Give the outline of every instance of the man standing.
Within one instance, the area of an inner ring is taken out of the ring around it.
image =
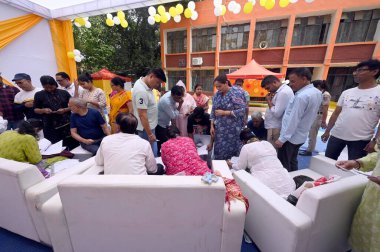
[[[22,113],[17,113],[14,109],[14,100],[15,96],[19,91],[17,88],[7,85],[4,83],[0,72],[0,116],[1,116],[8,121],[7,128],[7,130],[14,129],[18,128],[18,124],[22,121],[24,117]]]
[[[311,79],[311,74],[308,68],[297,68],[291,72],[289,76],[290,85],[295,94],[294,98],[291,99],[285,111],[282,122],[282,126],[279,139],[275,141],[275,145],[278,149],[278,157],[284,167],[289,171],[293,171],[298,170],[298,164],[297,157],[299,149],[304,142],[306,141],[309,130],[317,115],[318,110],[322,101],[322,93],[310,83]]]
[[[348,160],[355,160],[366,155],[366,152],[373,152],[376,140],[379,136],[379,128],[374,138],[374,130],[380,119],[380,86],[375,82],[380,75],[380,61],[376,60],[368,60],[358,64],[355,71],[353,72],[354,80],[358,83],[358,87],[352,88],[344,91],[339,98],[336,108],[329,121],[326,131],[321,137],[324,142],[328,141],[325,156],[337,160],[344,147],[348,146]]]
[[[137,131],[139,136],[146,140],[150,142],[152,146],[154,154],[156,155],[156,142],[155,129],[157,125],[158,117],[157,104],[153,93],[153,89],[159,89],[162,82],[166,82],[166,76],[161,68],[157,68],[149,71],[145,77],[141,77],[134,85],[132,92],[132,99],[134,114],[138,121]]]
[[[240,79],[236,79],[235,84],[235,86],[241,89],[244,94],[245,99],[247,104],[244,125],[244,127],[247,122],[248,121],[249,109],[250,95],[248,91],[244,90],[243,86],[244,82],[244,80],[239,78]]]
[[[267,130],[267,141],[274,145],[275,141],[279,138],[281,129],[283,116],[287,106],[290,100],[294,99],[294,94],[291,88],[287,85],[282,83],[277,77],[271,75],[264,78],[261,83],[261,87],[265,89],[269,92],[266,98],[268,105],[265,115],[265,127]]]
[[[158,141],[157,146],[158,144],[158,156],[161,156],[160,151],[162,144],[168,140],[167,133],[167,128],[170,124],[170,122],[175,126],[175,119],[178,115],[183,103],[184,89],[180,86],[174,86],[171,90],[162,96],[158,104],[158,124],[156,128],[156,133]],[[179,103],[178,107],[176,107],[176,103]]]
[[[19,73],[17,74],[16,74],[13,80],[16,84],[21,90],[21,91],[16,94],[14,99],[15,109],[16,113],[20,113],[24,115],[27,119],[32,118],[41,118],[41,116],[37,115],[34,111],[34,96],[36,92],[43,90],[40,88],[34,87],[31,82],[31,79],[29,75],[24,73]]]
[[[59,85],[59,89],[65,90],[72,96],[70,97],[74,97],[75,89],[75,84],[70,81],[70,77],[67,73],[63,72],[59,72],[57,73],[56,74],[56,80]],[[79,93],[79,97],[83,91],[83,89],[80,85],[78,91]]]
[[[71,136],[80,143],[82,148],[90,152],[95,155],[99,147],[102,140],[106,135],[110,135],[110,131],[105,121],[99,111],[91,108],[87,108],[87,104],[84,100],[77,98],[70,98],[68,105],[72,113],[70,119]]]

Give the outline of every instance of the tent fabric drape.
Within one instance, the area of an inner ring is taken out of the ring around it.
[[[285,74],[271,72],[259,64],[253,59],[252,60],[252,61],[238,70],[230,74],[227,74],[227,78],[230,79],[236,79],[240,78],[245,79],[262,79],[269,75],[273,75],[279,78],[283,78]]]
[[[73,31],[71,21],[67,20],[68,21],[49,20],[49,24],[51,32],[52,39],[54,47],[58,71],[62,71],[68,73],[72,80],[77,79],[77,72],[75,60],[67,57],[67,52],[74,50],[74,46]]]
[[[10,43],[17,38],[27,31],[42,20],[43,18],[33,14],[30,14],[26,15],[15,18],[10,19],[3,21],[0,22],[0,50],[1,50]]]

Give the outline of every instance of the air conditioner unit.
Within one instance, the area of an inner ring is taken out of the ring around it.
[[[202,65],[203,63],[203,58],[202,57],[198,57],[196,58],[192,58],[192,65]]]

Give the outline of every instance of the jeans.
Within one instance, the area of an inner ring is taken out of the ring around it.
[[[149,139],[147,134],[145,130],[141,131],[138,130],[137,132],[140,137],[148,141],[149,143]],[[157,142],[153,142],[155,143],[151,143],[152,150],[155,157],[157,157]],[[154,135],[155,133],[155,129],[153,129],[151,130]]]
[[[157,171],[154,173],[147,172],[149,176],[150,175],[163,175],[165,174],[165,170],[162,164],[157,164]]]
[[[89,145],[82,143],[80,143],[81,147],[86,150],[90,152],[94,156],[95,156],[100,146],[101,141],[98,141],[94,143]]]
[[[17,121],[8,121],[7,128],[7,130],[11,130],[12,128],[14,130],[18,128],[19,124],[23,121],[25,120],[19,120]]]
[[[158,156],[161,156],[160,149],[161,151],[161,146],[164,142],[168,141],[168,139],[167,135],[168,129],[166,128],[160,127],[162,126],[157,125],[156,130],[156,135],[158,142],[157,141],[158,152]]]
[[[278,149],[278,157],[282,164],[284,168],[286,168],[289,172],[298,170],[298,162],[297,158],[299,149],[302,145],[303,144],[293,144],[288,141],[284,143],[282,147]]]
[[[350,160],[354,160],[358,159],[367,155],[367,152],[363,150],[366,146],[370,141],[370,140],[347,141],[332,136],[331,135],[328,141],[325,156],[335,160],[337,160],[341,153],[343,149],[347,146],[348,150],[348,159]]]

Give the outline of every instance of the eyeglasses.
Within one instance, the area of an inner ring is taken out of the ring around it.
[[[360,68],[356,69],[352,72],[360,73],[365,71],[369,71],[371,69],[365,68]]]

